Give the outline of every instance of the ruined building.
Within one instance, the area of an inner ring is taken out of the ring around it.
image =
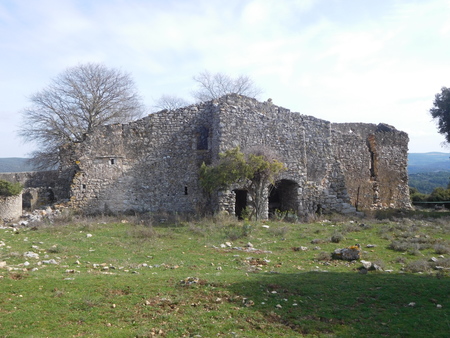
[[[320,211],[344,213],[376,208],[410,208],[407,172],[407,157],[408,135],[386,124],[372,124],[352,123],[336,124],[309,116],[300,114],[272,104],[271,100],[262,103],[250,98],[237,95],[229,95],[216,100],[197,104],[171,111],[162,111],[130,123],[104,126],[88,136],[85,142],[64,150],[62,173],[71,176],[70,199],[72,206],[90,212],[152,212],[165,211],[183,213],[198,213],[225,210],[233,214],[243,209],[248,203],[248,194],[237,185],[212,197],[205,194],[199,185],[199,168],[203,161],[208,164],[218,158],[218,154],[228,149],[238,146],[243,150],[262,145],[276,152],[280,161],[286,164],[287,170],[281,174],[275,187],[267,198],[267,214],[274,209],[305,215]]]

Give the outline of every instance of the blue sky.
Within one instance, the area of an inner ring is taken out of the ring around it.
[[[435,95],[442,86],[450,86],[450,0],[380,0],[376,1],[342,0],[122,0],[1,0],[0,8],[0,157],[23,157],[33,149],[32,145],[24,144],[16,135],[22,121],[20,111],[29,105],[30,95],[46,86],[50,80],[68,67],[87,62],[97,62],[129,72],[149,109],[161,95],[176,95],[190,101],[195,85],[192,77],[202,71],[221,72],[234,76],[249,75],[263,91],[260,99],[272,98],[274,103],[298,112],[334,122],[349,122],[388,123],[408,133],[410,138],[410,152],[449,151],[449,147],[441,147],[445,137],[438,134],[435,124],[428,113]]]

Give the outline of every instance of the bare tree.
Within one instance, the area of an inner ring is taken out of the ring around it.
[[[59,150],[61,146],[70,143],[83,142],[87,134],[91,132],[101,125],[116,123],[125,123],[142,116],[144,109],[132,79],[129,74],[98,64],[88,63],[69,68],[52,80],[49,86],[31,96],[32,105],[23,111],[23,124],[18,134],[27,142],[33,142],[38,145],[39,150],[32,153],[32,162],[38,169],[44,169],[56,166],[59,162]]]
[[[198,101],[207,101],[215,99],[227,94],[239,94],[251,97],[253,98],[261,94],[261,90],[255,86],[254,82],[247,76],[242,75],[236,78],[233,78],[228,75],[221,73],[210,74],[207,70],[192,78],[198,83],[198,89],[192,94]]]
[[[190,104],[187,101],[182,98],[176,96],[170,95],[162,95],[159,99],[155,101],[154,107],[157,111],[166,109],[169,110],[175,110],[186,106]]]

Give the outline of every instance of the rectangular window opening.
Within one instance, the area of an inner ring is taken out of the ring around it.
[[[113,158],[111,159],[110,160],[110,164],[113,165],[115,164],[115,159]]]
[[[197,150],[208,150],[208,146],[209,132],[210,134],[209,128],[203,127],[201,127],[198,131],[197,138],[198,136],[197,143]]]
[[[184,195],[188,195],[188,188],[186,185],[184,188]]]

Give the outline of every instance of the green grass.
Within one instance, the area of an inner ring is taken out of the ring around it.
[[[436,270],[430,259],[435,256],[443,265],[448,254],[439,257],[434,246],[439,242],[439,250],[450,246],[450,217],[438,218],[394,218],[390,220],[351,220],[338,219],[307,224],[294,224],[278,222],[245,223],[223,218],[171,224],[158,224],[131,217],[125,223],[118,219],[73,219],[66,224],[42,225],[36,228],[0,229],[0,262],[6,262],[6,266],[0,269],[0,337],[214,337],[257,337],[334,336],[445,337],[450,331],[450,280],[446,269]],[[366,274],[358,273],[362,263],[320,259],[324,254],[359,242],[363,250],[362,259],[380,263],[386,271],[370,271]],[[426,262],[422,273],[409,273],[407,267],[420,260]],[[393,241],[403,241],[407,251],[395,250]],[[249,241],[256,250],[250,252],[233,248],[246,246]],[[29,251],[39,254],[39,259],[25,258],[23,254]],[[338,233],[342,236],[337,244],[330,239]],[[418,240],[423,245],[409,250],[407,245],[416,245]],[[54,260],[59,264],[40,264]],[[376,245],[367,249],[367,244]]]

